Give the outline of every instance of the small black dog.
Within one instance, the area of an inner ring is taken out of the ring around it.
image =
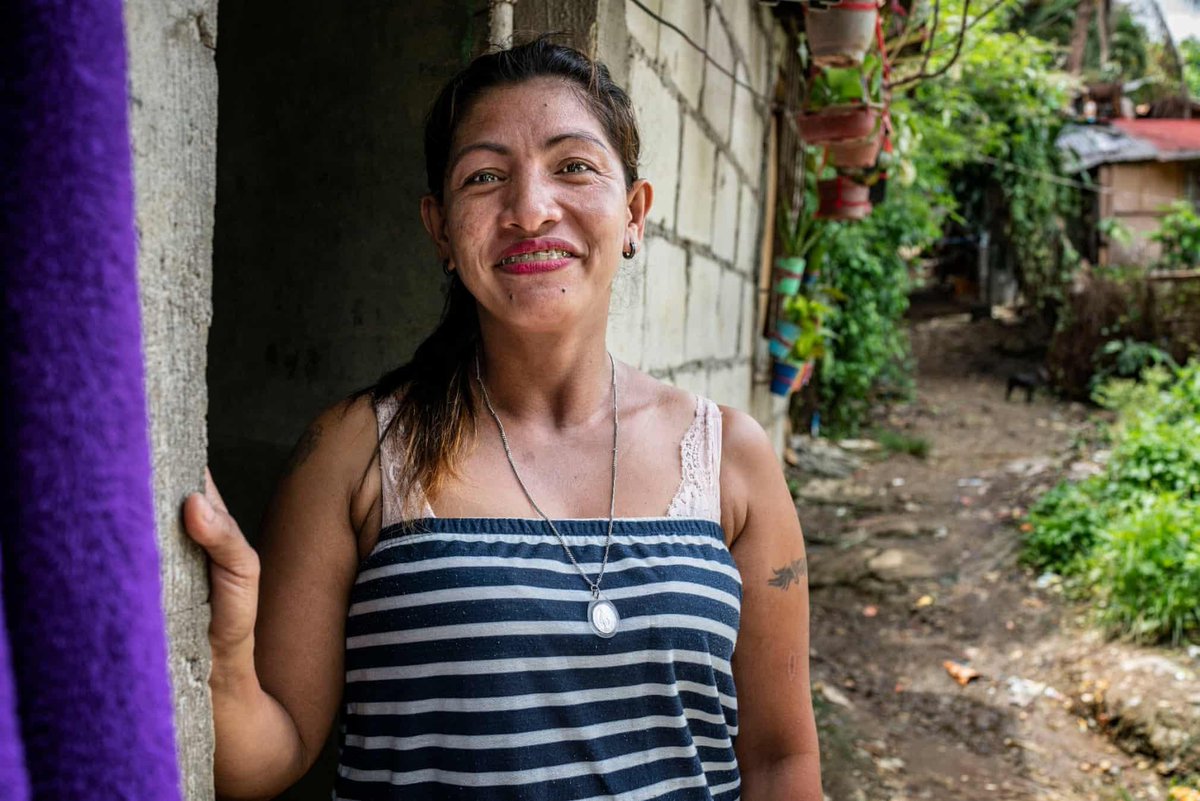
[[[1008,375],[1005,399],[1010,400],[1014,389],[1024,389],[1026,394],[1026,402],[1031,403],[1036,389],[1047,384],[1049,380],[1049,372],[1045,366],[1039,366],[1035,372],[1024,371]]]

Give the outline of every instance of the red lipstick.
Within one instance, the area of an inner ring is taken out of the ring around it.
[[[496,267],[502,271],[518,275],[548,272],[564,268],[574,259],[578,257],[578,251],[571,243],[555,238],[538,238],[525,240],[515,243],[504,250],[497,260]]]

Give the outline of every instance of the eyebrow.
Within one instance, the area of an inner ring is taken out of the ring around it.
[[[469,153],[476,151],[483,151],[492,152],[502,156],[511,155],[511,149],[499,143],[488,141],[482,141],[467,145],[454,152],[449,160],[447,172],[452,171],[459,161]],[[573,130],[557,134],[547,139],[543,144],[543,149],[549,149],[567,140],[581,140],[599,147],[608,153],[609,148],[602,140],[585,131]]]

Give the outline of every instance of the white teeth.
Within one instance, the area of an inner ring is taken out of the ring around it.
[[[571,253],[564,250],[545,250],[526,253],[505,258],[500,261],[500,265],[505,265],[535,261],[542,261],[570,257]]]

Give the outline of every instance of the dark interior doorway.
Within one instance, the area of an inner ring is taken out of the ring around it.
[[[208,345],[209,463],[228,505],[252,540],[286,455],[308,422],[321,410],[403,361],[434,323],[441,308],[441,271],[418,216],[418,201],[425,189],[422,121],[436,89],[475,53],[486,33],[487,0],[437,2],[343,3],[268,0],[257,3],[221,3],[217,55],[219,94],[216,224],[214,238],[213,321]],[[328,799],[334,761],[328,752],[306,779],[282,799]]]

